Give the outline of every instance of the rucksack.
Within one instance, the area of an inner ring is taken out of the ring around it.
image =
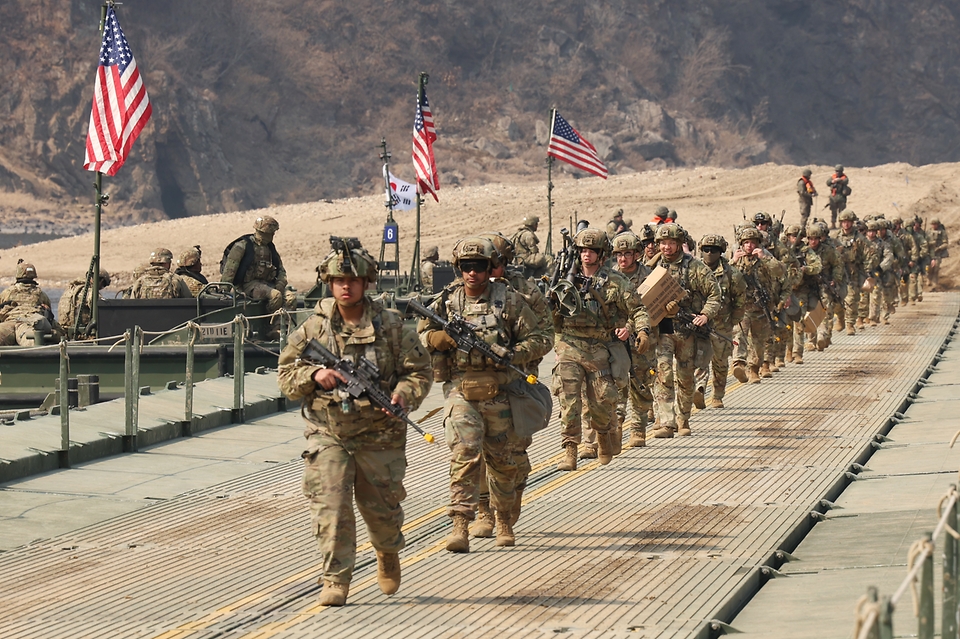
[[[175,276],[171,272],[158,273],[149,271],[139,278],[133,288],[132,297],[135,299],[172,299],[177,297],[178,291],[175,280]]]

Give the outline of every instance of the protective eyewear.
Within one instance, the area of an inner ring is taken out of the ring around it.
[[[712,246],[703,246],[705,247],[701,247],[701,252],[706,253],[721,253],[721,251],[720,247]]]
[[[487,271],[488,269],[489,262],[485,260],[462,260],[459,265],[462,272],[474,272],[478,273]]]

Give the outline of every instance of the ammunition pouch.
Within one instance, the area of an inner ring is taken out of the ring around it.
[[[553,402],[550,390],[543,383],[530,384],[522,379],[517,379],[504,386],[509,401],[513,422],[514,432],[521,438],[530,437],[535,433],[547,427],[553,408]]]
[[[467,371],[462,374],[462,378],[460,382],[460,391],[464,398],[469,401],[481,401],[493,399],[500,393],[500,375],[493,371]]]

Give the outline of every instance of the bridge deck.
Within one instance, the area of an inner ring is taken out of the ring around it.
[[[943,294],[897,312],[892,326],[874,328],[851,338],[841,334],[827,353],[810,353],[804,366],[792,366],[756,387],[731,386],[723,410],[707,410],[693,417],[694,437],[653,441],[649,448],[627,450],[605,468],[590,462],[571,474],[554,470],[559,452],[556,426],[538,435],[530,452],[534,465],[514,548],[495,548],[492,540],[473,540],[470,555],[451,555],[442,549],[450,521],[443,515],[447,494],[447,450],[411,438],[405,508],[407,547],[401,555],[404,582],[398,595],[387,598],[376,587],[375,559],[364,533],[348,607],[335,610],[316,607],[317,558],[299,485],[300,461],[278,464],[0,555],[6,584],[0,597],[6,637],[95,636],[140,637],[270,637],[357,636],[404,637],[581,636],[679,637],[708,636],[710,619],[729,620],[755,590],[764,564],[778,566],[777,549],[792,550],[813,524],[809,513],[824,496],[833,499],[848,482],[843,475],[853,461],[867,460],[872,436],[887,424],[937,353],[960,311],[960,296]],[[441,399],[435,391],[422,410],[440,405]],[[435,434],[441,431],[436,417],[426,423]]]

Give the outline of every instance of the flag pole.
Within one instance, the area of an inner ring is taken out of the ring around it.
[[[552,182],[552,167],[554,159],[548,152],[547,162],[548,174],[548,182],[547,186],[548,190],[548,228],[545,249],[545,253],[550,256],[553,257],[552,246],[552,231],[553,227],[552,218],[552,210],[553,206],[552,191],[554,186]],[[551,109],[550,124],[550,136],[554,129],[556,112],[555,108]]]
[[[389,162],[391,155],[387,150],[387,145],[384,137],[382,137],[380,146],[381,152],[379,156],[383,163],[383,168],[386,198],[385,205],[388,210],[387,218],[383,236],[381,242],[380,255],[379,260],[381,271],[386,270],[393,270],[395,275],[394,282],[394,290],[396,293],[399,277],[399,256],[398,237],[394,238],[395,255],[392,264],[396,268],[392,269],[384,269],[383,266],[387,241],[386,234],[386,227],[395,226],[395,221],[393,215],[393,202],[392,191],[389,178],[390,173]]]
[[[99,335],[98,317],[99,281],[101,240],[100,236],[102,208],[110,197],[102,192],[102,172],[97,171],[94,186],[96,194],[94,229],[94,252],[89,273],[87,277],[91,285],[91,325],[87,327],[85,331],[88,337],[94,330]],[[106,0],[101,7],[101,14],[99,26],[99,31],[101,38],[105,27],[108,8],[113,6],[113,0]],[[83,302],[81,299],[81,311]]]
[[[416,200],[416,236],[413,254],[413,264],[411,268],[411,290],[422,290],[422,275],[420,267],[421,261],[420,257],[421,245],[421,206],[423,201],[419,187],[415,190]],[[422,103],[424,92],[424,88],[427,84],[430,76],[425,72],[420,72],[418,79],[418,104]]]

